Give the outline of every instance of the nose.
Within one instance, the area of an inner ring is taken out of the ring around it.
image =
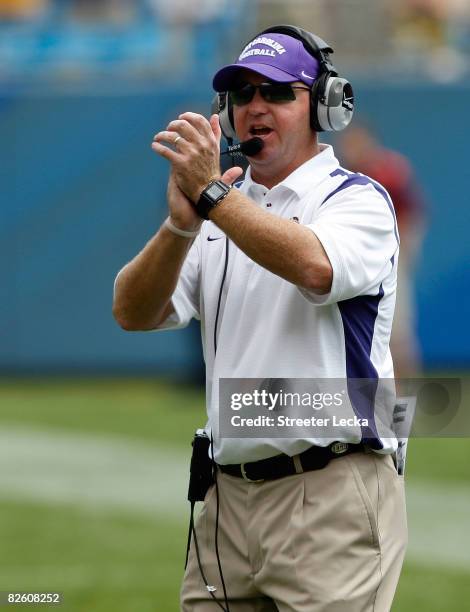
[[[264,100],[260,92],[257,88],[254,95],[247,108],[248,112],[255,115],[263,114],[267,111],[267,107],[268,103]]]

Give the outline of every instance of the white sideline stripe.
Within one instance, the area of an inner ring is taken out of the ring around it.
[[[38,565],[5,566],[1,568],[2,583],[9,585],[23,585],[27,583],[28,591],[44,592],[44,586],[53,583],[54,587],[48,586],[49,592],[63,592],[65,605],[69,594],[63,591],[67,589],[79,589],[97,585],[97,569],[93,564],[85,565],[66,561],[68,565]],[[129,583],[135,589],[139,587],[145,589],[159,579],[154,566],[150,568],[156,573],[136,571],[130,572],[129,565],[115,564],[111,559],[99,566],[106,569],[100,571],[99,582],[100,586],[111,587],[117,591],[129,592]],[[182,557],[185,550],[181,550]],[[181,576],[184,571],[181,567]]]
[[[154,446],[136,439],[113,435],[103,436],[59,430],[27,428],[4,424],[0,430],[0,493],[3,499],[50,504],[67,504],[79,509],[108,512],[130,513],[145,518],[173,520],[183,523],[189,514],[186,499],[190,450],[183,452],[170,445]],[[470,564],[470,492],[465,486],[410,482],[406,486],[410,537],[407,560],[427,565],[439,565],[469,570]]]
[[[156,517],[161,514],[178,519],[188,515],[187,490],[188,468],[190,449],[186,454],[169,445],[154,447],[135,439],[118,436],[101,436],[58,430],[30,429],[2,425],[0,433],[0,492],[3,498],[38,502],[72,504],[77,507],[92,510],[112,510],[136,513]]]

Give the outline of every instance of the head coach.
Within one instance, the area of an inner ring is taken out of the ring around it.
[[[140,253],[120,271],[115,283],[114,316],[124,330],[174,329],[184,327],[193,318],[200,319],[205,360],[208,422],[206,428],[216,465],[216,485],[210,487],[195,525],[196,543],[192,542],[182,588],[181,607],[185,612],[210,610],[304,612],[384,612],[390,610],[403,561],[407,536],[403,477],[396,472],[394,458],[398,440],[379,436],[373,423],[366,429],[351,427],[334,440],[319,436],[280,438],[224,438],[218,434],[219,380],[223,378],[394,378],[389,342],[394,309],[399,242],[393,206],[387,193],[376,181],[341,168],[331,146],[319,143],[318,132],[344,129],[352,119],[353,89],[330,62],[331,47],[313,34],[292,26],[275,26],[261,33],[245,46],[236,63],[221,68],[212,80],[218,96],[217,112],[208,119],[186,111],[153,138],[152,149],[171,163],[167,193],[169,217]],[[249,167],[243,181],[231,186],[243,173],[239,167],[220,173],[220,134],[245,142],[258,137],[263,143],[247,153]]]

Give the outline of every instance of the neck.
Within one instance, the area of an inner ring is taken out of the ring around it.
[[[284,166],[278,170],[271,165],[264,165],[255,161],[250,163],[251,169],[251,177],[253,181],[266,187],[271,190],[276,185],[280,183],[307,161],[311,159],[315,156],[320,153],[320,146],[316,141],[308,155],[306,155],[301,158],[294,161],[289,166]]]

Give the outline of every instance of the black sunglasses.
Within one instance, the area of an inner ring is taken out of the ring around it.
[[[249,83],[241,86],[236,89],[229,91],[230,100],[234,105],[241,106],[245,105],[251,102],[255,94],[256,90],[259,90],[261,96],[266,102],[278,104],[286,103],[296,99],[295,90],[303,90],[310,91],[308,87],[294,86],[288,83],[272,83],[266,82],[259,85],[254,85]]]

